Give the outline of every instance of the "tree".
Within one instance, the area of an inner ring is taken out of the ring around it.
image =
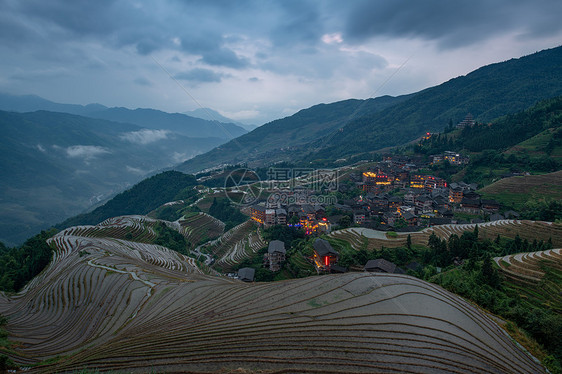
[[[486,253],[484,256],[482,265],[481,270],[481,277],[484,282],[495,288],[497,288],[500,284],[500,280],[499,276],[497,272],[493,267],[491,257],[489,253]]]
[[[401,217],[395,221],[395,225],[393,225],[397,228],[403,228],[407,226],[407,223],[403,217]]]
[[[428,240],[428,247],[432,249],[433,250],[437,250],[439,247],[441,241],[439,237],[438,237],[433,231]]]
[[[342,228],[346,228],[350,226],[351,224],[351,218],[347,215],[346,215],[342,217],[341,218],[338,223]]]
[[[411,246],[412,244],[411,240],[411,236],[412,235],[408,234],[406,244],[406,248],[407,246],[408,250],[411,250]]]

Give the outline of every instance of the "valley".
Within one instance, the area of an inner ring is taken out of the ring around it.
[[[562,373],[562,202],[562,46],[486,66],[433,87],[405,95],[347,100],[318,104],[258,127],[233,123],[211,108],[172,114],[153,109],[55,103],[38,97],[0,94],[0,124],[3,134],[0,150],[0,369],[34,373],[123,372],[264,373],[296,372],[301,373]],[[211,76],[207,79],[230,79],[230,74]]]

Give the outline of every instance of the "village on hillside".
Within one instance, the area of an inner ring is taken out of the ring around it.
[[[429,174],[422,174],[420,170],[442,162],[461,166],[468,163],[469,158],[452,151],[430,156],[430,165],[420,159],[398,155],[385,155],[382,161],[352,170],[346,176],[346,182],[337,183],[337,198],[333,195],[325,196],[313,187],[310,179],[295,179],[283,182],[283,188],[274,189],[266,196],[243,210],[256,225],[265,228],[276,226],[288,226],[302,229],[307,236],[321,236],[339,229],[358,227],[393,233],[413,232],[437,225],[477,223],[519,218],[519,213],[511,210],[500,213],[500,202],[482,197],[477,191],[477,183],[459,182],[448,183],[445,179]],[[345,272],[345,268],[337,265],[339,255],[327,241],[319,238],[314,241],[314,254],[309,259],[318,271]],[[285,243],[275,240],[270,243],[268,251],[264,256],[264,267],[272,271],[279,271],[286,255]],[[386,260],[378,259],[364,266],[366,271],[395,272],[404,271]]]

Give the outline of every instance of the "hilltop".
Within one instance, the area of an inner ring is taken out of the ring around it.
[[[201,155],[178,166],[178,170],[193,172],[227,163],[233,164],[246,162],[253,167],[280,161],[300,162],[306,164],[313,162],[333,161],[354,156],[368,158],[368,153],[390,146],[400,145],[416,139],[426,132],[440,131],[451,121],[458,123],[470,112],[478,122],[487,122],[498,117],[523,110],[541,100],[562,95],[562,46],[515,59],[486,66],[437,86],[415,93],[395,98],[387,97],[365,100],[350,100],[311,107],[292,116],[265,124],[256,130],[205,154]],[[307,114],[315,114],[310,119]]]

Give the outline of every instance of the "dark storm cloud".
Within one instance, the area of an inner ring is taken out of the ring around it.
[[[219,49],[213,50],[203,55],[202,61],[209,65],[222,66],[228,67],[236,69],[240,69],[249,66],[249,62],[247,59],[239,57],[236,53],[229,49],[225,48],[221,48]]]
[[[278,7],[272,10],[276,16],[276,21],[269,34],[271,39],[276,45],[283,46],[298,44],[303,43],[309,45],[317,43],[324,32],[324,26],[320,12],[317,3],[295,0],[278,2]]]
[[[561,30],[562,26],[559,17],[562,12],[562,2],[555,0],[532,1],[514,0],[475,0],[465,1],[436,0],[416,1],[412,0],[376,1],[369,0],[356,3],[351,7],[347,17],[344,36],[358,43],[374,36],[417,38],[437,41],[442,48],[453,48],[471,44],[488,38],[495,35],[500,35],[512,31],[519,32],[523,36],[537,34],[552,34]]]
[[[102,0],[94,1],[84,0],[62,1],[47,1],[36,0],[20,2],[21,10],[31,16],[46,20],[47,19],[65,29],[69,30],[78,35],[97,34],[109,34],[119,27],[119,17],[115,17],[124,9],[119,6],[120,3],[112,0]]]
[[[91,40],[103,43],[104,46],[116,49],[127,46],[133,46],[139,55],[147,55],[159,50],[168,49],[176,49],[188,54],[201,56],[201,61],[209,65],[222,66],[238,69],[249,66],[248,60],[232,51],[225,43],[235,41],[234,36],[224,37],[224,30],[218,29],[216,20],[201,15],[201,10],[188,10],[178,6],[175,2],[171,2],[162,7],[165,11],[161,11],[158,4],[150,3],[139,6],[126,2],[107,0],[94,2],[85,0],[73,1],[54,0],[46,1],[37,1],[16,2],[9,5],[0,5],[0,38],[15,43],[46,44],[60,45],[72,40]],[[179,45],[173,43],[174,38],[179,38]],[[224,29],[228,29],[227,23],[220,23]],[[220,4],[212,4],[215,8]]]
[[[193,83],[214,82],[220,82],[224,76],[223,74],[215,72],[209,69],[199,68],[195,68],[190,70],[179,73],[173,76],[176,79],[188,81]]]

